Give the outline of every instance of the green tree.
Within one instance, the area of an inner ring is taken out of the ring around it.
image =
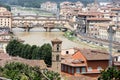
[[[13,56],[19,55],[17,54],[20,53],[19,50],[19,48],[21,44],[19,41],[15,40],[11,40],[6,47],[6,49],[7,53]]]
[[[29,44],[25,44],[18,42],[20,41],[15,40],[11,40],[8,44],[6,48],[7,53],[12,56],[19,56],[23,58],[30,59],[40,59],[44,60],[47,65],[47,66],[51,66],[51,60],[52,52],[52,48],[50,44],[44,44],[40,47],[35,45],[30,46]]]
[[[4,4],[0,2],[0,7],[4,7],[8,9],[7,10],[11,11],[11,7],[8,5]]]
[[[101,71],[101,75],[99,76],[98,80],[120,80],[120,70],[119,70],[115,67],[108,67],[110,68],[105,69],[107,70]]]
[[[0,76],[3,77],[10,78],[8,79],[15,80],[47,80],[46,77],[46,75],[48,79],[49,78],[51,80],[60,80],[60,74],[56,73],[52,71],[45,70],[43,71],[42,69],[42,73],[39,67],[31,67],[25,64],[24,64],[17,62],[11,62],[13,63],[9,63],[4,66],[5,67],[0,67]]]
[[[42,57],[47,65],[47,66],[51,66],[51,62],[52,58],[51,55],[52,57],[52,48],[50,44],[45,44],[41,46],[41,51]]]
[[[13,62],[12,63],[6,64],[4,68],[3,67],[2,75],[0,76],[4,77],[14,80],[36,80],[34,79],[38,80],[41,80],[42,75],[39,68],[33,67],[31,67],[27,65],[21,63],[15,62],[17,63]]]
[[[36,57],[35,54],[36,56],[36,51],[35,51],[37,47],[36,45],[32,45],[31,50],[30,48],[31,55],[31,59],[37,58]]]
[[[30,53],[31,46],[28,44],[24,44],[22,48],[21,54],[23,55],[20,55],[24,58],[25,58],[29,59],[29,55],[31,52]]]
[[[44,71],[44,74],[51,80],[61,80],[60,75],[59,73],[51,71],[46,71],[48,70]]]

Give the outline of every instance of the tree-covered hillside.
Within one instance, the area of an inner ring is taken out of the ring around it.
[[[26,7],[35,7],[39,8],[41,3],[48,1],[48,0],[0,0],[1,3],[3,3],[11,5],[18,5]],[[95,0],[67,0],[68,1],[74,2],[79,1],[80,1],[85,4],[90,3],[91,3]],[[65,0],[49,0],[50,1],[59,3],[65,1]],[[100,1],[109,1],[107,0],[97,0]]]

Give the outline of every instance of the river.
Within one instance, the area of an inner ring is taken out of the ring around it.
[[[57,38],[63,41],[62,44],[62,49],[67,49],[76,47],[81,48],[89,47],[84,45],[85,44],[79,44],[69,40],[63,36],[64,32],[59,32],[61,31],[54,30],[51,32],[45,32],[45,30],[39,30],[36,28],[37,29],[33,29],[29,32],[24,32],[23,29],[20,29],[16,28],[14,29],[13,30],[14,34],[19,38],[25,41],[24,43],[27,43],[31,45],[36,45],[40,46],[44,44],[45,43],[50,43],[51,45],[51,40],[55,39],[56,38]]]

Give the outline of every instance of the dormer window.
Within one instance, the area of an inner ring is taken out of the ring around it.
[[[98,71],[102,70],[102,67],[98,66],[97,69]]]
[[[92,71],[92,67],[88,67],[88,71]]]

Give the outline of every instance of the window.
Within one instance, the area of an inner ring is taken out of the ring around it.
[[[102,67],[98,66],[97,69],[98,71],[102,70]]]
[[[67,66],[65,64],[64,69],[65,67],[65,73],[67,70]]]
[[[72,66],[72,75],[74,72],[74,68]]]
[[[70,67],[68,67],[68,73],[70,73]]]
[[[80,73],[80,68],[76,68],[76,73]]]
[[[92,71],[92,67],[88,67],[88,71]]]
[[[64,65],[60,66],[62,67],[61,70],[64,71]]]
[[[57,51],[59,51],[59,44],[57,44]]]
[[[69,51],[66,51],[66,54],[69,54]]]
[[[81,70],[82,73],[85,73],[86,72],[86,68],[84,67],[82,67]]]
[[[56,56],[56,61],[59,61],[59,55]]]

